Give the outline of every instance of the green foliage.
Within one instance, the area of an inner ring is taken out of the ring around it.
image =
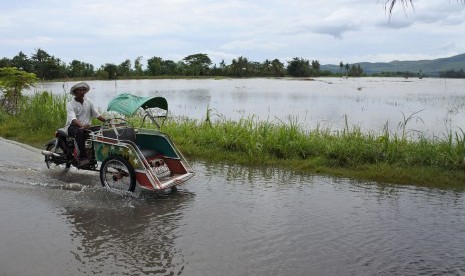
[[[140,56],[136,58],[134,62],[134,68],[135,72],[134,70],[135,75],[140,76],[142,76],[144,73],[142,68],[142,64],[141,59],[142,61],[142,56]]]
[[[73,60],[70,64],[68,68],[68,73],[70,77],[80,78],[87,77],[92,77],[94,73],[94,66],[91,64],[83,62],[77,60]]]
[[[451,57],[432,60],[410,61],[394,61],[387,63],[374,63],[366,62],[350,65],[341,61],[338,65],[321,65],[317,59],[311,61],[301,58],[296,58],[287,62],[287,66],[277,59],[271,61],[267,59],[262,62],[252,61],[243,56],[233,59],[230,64],[226,64],[224,60],[218,64],[213,64],[207,54],[200,53],[187,56],[180,61],[164,60],[160,57],[154,57],[147,59],[146,70],[143,69],[141,56],[135,58],[134,63],[127,59],[118,65],[107,63],[96,70],[92,64],[76,60],[66,64],[59,59],[39,48],[29,57],[21,51],[11,59],[5,57],[0,60],[0,67],[14,67],[27,72],[36,74],[38,78],[47,80],[69,78],[93,78],[106,79],[152,77],[199,76],[257,77],[282,77],[289,75],[294,77],[325,76],[341,76],[341,75],[358,77],[367,74],[375,76],[395,76],[414,77],[435,76],[459,78],[463,78],[465,54],[458,55]]]
[[[162,62],[163,60],[159,57],[153,57],[147,60],[147,74],[154,76],[157,76],[161,74],[162,70]]]
[[[17,114],[13,115],[8,114],[0,110],[0,135],[4,137],[16,139],[36,146],[41,146],[49,139],[51,139],[54,132],[57,128],[64,126],[66,118],[66,104],[70,99],[71,95],[65,94],[63,96],[53,95],[47,92],[37,93],[30,97],[24,97],[22,101],[20,110]]]
[[[363,75],[363,70],[359,64],[357,65],[352,65],[349,70],[348,72],[348,76],[357,77],[359,77]]]
[[[52,127],[55,129],[64,126],[66,118],[66,104],[71,99],[71,95],[67,94],[55,96],[47,92],[35,93],[32,97],[26,98],[23,102],[21,109],[21,112],[17,115],[23,122],[23,127],[32,131],[35,132],[43,130],[48,130]]]
[[[62,78],[66,76],[66,66],[60,59],[48,54],[47,52],[39,48],[36,53],[32,55],[31,60],[34,70],[35,75],[36,74],[38,78],[43,79],[49,80],[57,78]]]
[[[300,58],[295,57],[292,61],[288,62],[288,65],[287,70],[290,75],[294,77],[308,77],[311,75],[311,71],[310,62],[307,60]]]
[[[6,112],[14,114],[18,111],[18,107],[22,96],[21,91],[30,87],[37,81],[35,74],[19,70],[14,67],[4,67],[0,69],[0,92],[3,92],[0,96],[0,107],[3,108]]]
[[[118,66],[117,67],[117,75],[123,77],[129,77],[131,74],[131,66],[132,68],[131,61],[128,59],[127,59]]]
[[[207,54],[204,54],[200,53],[198,54],[190,55],[184,58],[183,60],[187,62],[188,70],[188,75],[201,76],[205,76],[209,74],[209,67],[212,63],[210,59]]]
[[[453,70],[449,70],[442,72],[440,72],[440,77],[445,78],[465,78],[465,73],[463,69],[461,69],[457,71]]]
[[[114,65],[116,64],[110,64],[108,63],[103,66],[102,65],[101,71],[103,71],[107,73],[108,77],[108,79],[115,79],[117,78],[118,70],[119,72],[118,66]]]

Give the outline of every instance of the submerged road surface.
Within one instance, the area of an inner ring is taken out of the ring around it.
[[[158,194],[137,191],[134,195],[118,194],[101,188],[97,172],[87,172],[71,169],[68,173],[58,167],[47,170],[39,150],[0,138],[0,276],[58,275],[290,275],[465,275],[465,200],[462,192],[379,185],[318,176],[302,175],[271,169],[253,169],[231,165],[196,162],[192,164],[197,174],[176,193]]]

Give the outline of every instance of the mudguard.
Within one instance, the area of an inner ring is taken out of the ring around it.
[[[57,145],[57,138],[54,138],[52,139],[44,145],[44,148],[45,150],[48,146],[53,145]]]

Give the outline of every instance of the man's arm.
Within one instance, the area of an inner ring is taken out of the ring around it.
[[[77,119],[73,119],[75,120],[72,120],[72,125],[75,125],[79,127],[80,128],[88,128],[91,126],[89,125],[84,124]]]

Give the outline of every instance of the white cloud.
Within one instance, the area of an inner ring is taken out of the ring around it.
[[[271,51],[280,49],[283,45],[280,43],[275,42],[271,41],[270,42],[264,41],[260,41],[256,39],[251,39],[253,40],[244,40],[240,41],[238,40],[229,42],[224,44],[220,46],[221,49],[238,51],[236,50],[260,50]]]

